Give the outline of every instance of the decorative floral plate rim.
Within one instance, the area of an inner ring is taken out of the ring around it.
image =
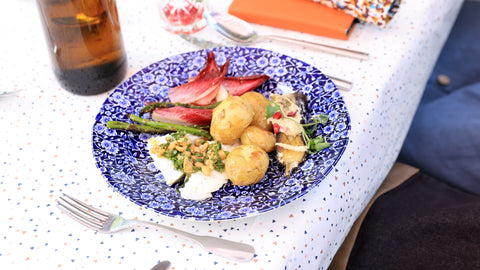
[[[305,195],[321,182],[336,164],[344,152],[349,139],[350,119],[345,103],[339,91],[332,81],[318,69],[306,63],[286,55],[264,49],[243,47],[220,47],[189,52],[171,56],[147,66],[124,81],[106,98],[96,117],[92,132],[93,153],[96,165],[112,188],[133,202],[143,207],[151,209],[160,214],[175,218],[203,221],[212,221],[236,219],[258,215],[285,205]],[[294,89],[307,95],[309,101],[307,110],[309,116],[319,113],[329,114],[329,122],[317,131],[317,135],[322,135],[331,143],[330,147],[318,153],[308,156],[299,168],[288,178],[283,175],[284,169],[274,158],[274,154],[270,154],[270,166],[264,178],[257,184],[245,187],[235,186],[229,182],[209,199],[202,201],[195,201],[183,199],[174,187],[166,185],[161,174],[155,167],[146,147],[147,139],[155,135],[108,129],[105,124],[110,120],[128,121],[128,114],[132,113],[137,114],[147,101],[168,101],[167,90],[172,87],[187,82],[188,78],[196,76],[205,63],[207,53],[214,50],[217,63],[221,65],[230,57],[230,65],[227,76],[244,76],[256,74],[267,74],[271,78],[257,90],[268,97],[272,93],[282,93],[287,89]]]

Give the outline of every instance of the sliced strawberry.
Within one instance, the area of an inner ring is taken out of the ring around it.
[[[231,95],[235,96],[239,96],[247,92],[251,91],[255,89],[261,85],[270,78],[266,75],[249,75],[251,76],[239,77],[225,77],[222,83],[222,87],[223,85]]]
[[[179,106],[173,106],[175,107],[163,108],[158,108],[153,111],[151,116],[153,120],[163,122],[185,125],[210,125],[212,117],[213,109],[199,109],[187,108]]]

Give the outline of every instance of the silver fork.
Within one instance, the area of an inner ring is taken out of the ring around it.
[[[136,227],[156,227],[173,233],[184,239],[192,242],[217,255],[225,258],[242,262],[246,262],[251,260],[255,253],[254,247],[250,245],[242,243],[214,237],[197,235],[186,232],[176,229],[151,222],[138,220],[125,219],[120,216],[100,210],[82,202],[68,195],[64,194],[57,200],[58,204],[57,206],[66,214],[75,220],[89,228],[102,233],[115,233],[126,229],[130,229]]]

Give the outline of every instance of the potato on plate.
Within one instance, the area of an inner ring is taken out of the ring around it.
[[[241,96],[244,99],[248,100],[251,104],[253,108],[254,112],[254,117],[253,117],[251,125],[259,127],[265,130],[271,131],[273,129],[271,123],[267,121],[266,114],[266,108],[268,104],[268,100],[265,96],[258,92],[251,91],[246,93]]]
[[[252,126],[247,127],[243,133],[240,138],[241,144],[246,145],[254,145],[258,146],[264,150],[265,152],[269,153],[275,150],[276,136],[271,132],[263,129],[256,126],[250,125]]]
[[[225,170],[228,177],[234,185],[244,186],[254,184],[261,180],[267,171],[269,164],[269,158],[266,152],[259,147],[254,145],[241,145],[236,148],[227,156],[225,164]]]
[[[241,136],[244,131],[250,124],[254,116],[254,112],[251,104],[246,100],[238,96],[231,96],[224,100],[214,109],[210,129],[210,133],[216,140],[220,141],[220,143],[228,145],[234,144]]]

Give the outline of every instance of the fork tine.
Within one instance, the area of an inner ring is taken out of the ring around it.
[[[95,208],[94,207],[83,202],[64,193],[63,192],[63,196],[68,198],[69,199],[82,206],[86,209],[93,212],[105,217],[106,218],[110,217],[110,213],[102,211],[102,210]]]
[[[66,194],[63,194],[63,197],[59,197],[58,201],[58,205],[62,207],[65,213],[77,221],[90,228],[98,231],[102,229],[105,222],[109,219],[109,214],[84,203],[79,200],[72,197]]]
[[[75,212],[76,216],[81,216],[88,220],[92,222],[99,223],[103,223],[108,217],[101,215],[98,214],[94,212],[90,211],[90,209],[83,208],[75,202],[72,202],[60,196],[59,201],[63,201],[64,206],[65,204],[69,206],[71,211]]]
[[[84,216],[79,215],[77,211],[69,207],[63,203],[59,199],[58,202],[57,206],[62,212],[66,214],[73,219],[85,226],[93,230],[98,231],[102,228],[102,224],[100,223],[89,220]]]

